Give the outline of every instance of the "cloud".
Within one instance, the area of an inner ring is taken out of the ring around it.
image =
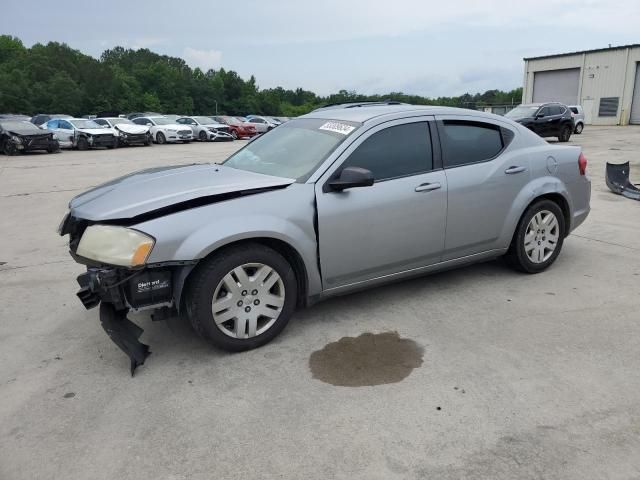
[[[142,37],[134,39],[130,42],[131,48],[135,50],[148,48],[156,46],[161,45],[167,42],[167,38],[155,37]]]
[[[214,49],[208,50],[202,50],[186,47],[184,50],[183,56],[186,62],[193,67],[198,67],[205,72],[206,70],[219,68],[222,64],[222,52]]]

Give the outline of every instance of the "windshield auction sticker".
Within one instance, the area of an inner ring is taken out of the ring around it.
[[[350,125],[334,121],[327,122],[318,128],[321,130],[330,131],[336,133],[342,134],[343,135],[347,135],[353,131],[355,127]]]

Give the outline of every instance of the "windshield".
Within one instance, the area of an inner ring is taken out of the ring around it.
[[[136,125],[131,120],[124,118],[113,118],[115,119],[110,119],[111,124],[115,126],[115,125],[122,124],[132,124]]]
[[[258,173],[300,180],[306,180],[337,146],[345,140],[360,124],[354,122],[336,121],[321,119],[300,119],[291,121],[261,136],[230,157],[224,162],[225,166]]]
[[[21,133],[45,133],[39,128],[30,122],[24,121],[0,121],[0,127],[5,130],[10,131],[18,131]]]
[[[91,120],[71,120],[70,123],[75,127],[81,129],[97,129],[108,128],[110,127],[104,125],[100,125]]]
[[[195,116],[197,117],[192,117],[200,124],[205,124],[203,125],[212,124],[218,123],[213,119],[209,117],[201,116]]]
[[[175,123],[173,120],[167,118],[161,117],[153,117],[149,119],[157,125],[169,125]]]
[[[536,111],[538,110],[539,106],[519,106],[505,114],[505,117],[510,118],[517,119],[524,118],[533,117]]]

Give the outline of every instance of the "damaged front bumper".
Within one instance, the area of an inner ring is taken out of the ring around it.
[[[168,316],[174,309],[173,270],[168,268],[147,268],[134,271],[120,268],[90,268],[77,278],[80,289],[76,295],[88,310],[100,305],[99,314],[101,325],[111,339],[130,359],[130,368],[132,377],[136,368],[144,363],[150,352],[149,347],[138,340],[144,330],[127,318],[128,312],[152,309],[163,315],[153,315],[157,317]]]

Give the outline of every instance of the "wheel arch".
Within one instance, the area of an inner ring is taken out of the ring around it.
[[[239,245],[258,244],[265,246],[274,250],[284,257],[293,269],[297,284],[297,292],[296,307],[305,307],[308,303],[308,297],[309,281],[308,272],[302,256],[294,246],[284,240],[272,237],[262,236],[245,238],[234,240],[219,246],[198,261],[196,265],[188,271],[179,287],[176,300],[180,306],[180,310],[184,310],[184,296],[183,294],[194,271],[207,260]]]

